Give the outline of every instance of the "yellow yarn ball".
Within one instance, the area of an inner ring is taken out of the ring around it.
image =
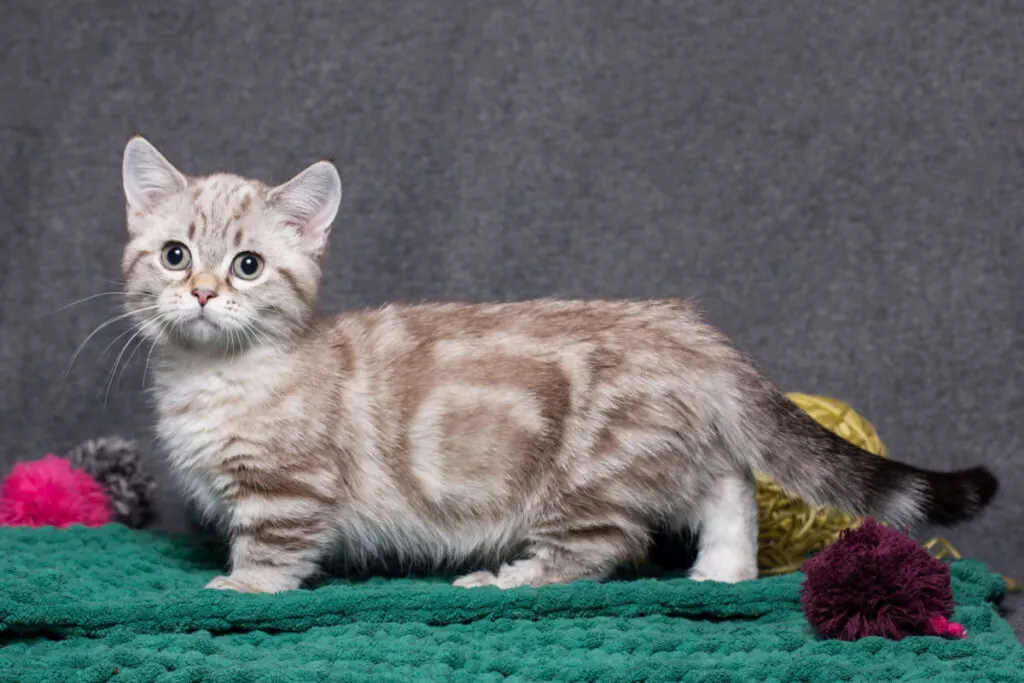
[[[761,575],[777,575],[799,570],[805,557],[821,550],[836,539],[842,531],[857,524],[861,519],[833,509],[809,505],[799,498],[786,494],[767,476],[757,473],[757,499],[759,515],[758,564]],[[881,457],[888,457],[887,449],[872,425],[844,402],[825,396],[792,393],[787,396],[818,422],[843,438],[864,449]],[[949,541],[941,537],[936,537],[924,544],[924,548],[939,559],[960,559],[961,555]],[[1003,575],[1009,592],[1021,593],[1021,586],[1012,578]]]
[[[757,500],[759,512],[759,534],[758,565],[762,575],[784,574],[798,570],[806,556],[820,550],[837,538],[841,531],[858,523],[858,518],[833,509],[808,505],[800,498],[786,494],[768,476],[758,473],[757,478]],[[872,425],[844,402],[824,396],[792,393],[787,396],[818,422],[843,438],[868,451],[882,457],[887,457],[887,450]]]

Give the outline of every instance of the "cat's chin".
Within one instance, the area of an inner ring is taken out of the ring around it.
[[[207,343],[219,341],[227,336],[227,332],[222,326],[206,316],[200,316],[190,320],[182,326],[184,334],[193,341],[199,343]]]
[[[175,345],[193,351],[202,351],[223,352],[229,350],[233,336],[229,330],[206,316],[194,318],[178,324],[174,329],[169,340]],[[238,343],[236,338],[234,345],[237,350]]]
[[[260,349],[281,348],[282,341],[265,336],[261,337],[254,337],[243,330],[229,325],[225,325],[208,320],[191,320],[177,325],[155,342],[193,355],[220,358],[241,356]]]

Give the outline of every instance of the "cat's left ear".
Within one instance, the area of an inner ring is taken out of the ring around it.
[[[281,218],[284,224],[293,229],[299,234],[303,246],[312,256],[319,257],[324,251],[332,224],[337,214],[342,197],[342,184],[337,169],[330,161],[321,161],[312,165],[287,182],[273,189],[267,197],[268,204]]]

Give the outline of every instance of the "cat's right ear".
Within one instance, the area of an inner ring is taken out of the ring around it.
[[[185,188],[187,180],[151,143],[141,136],[136,136],[129,141],[124,150],[122,170],[123,186],[129,208],[137,212],[147,213],[164,200]]]

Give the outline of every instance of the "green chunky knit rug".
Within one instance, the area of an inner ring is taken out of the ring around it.
[[[992,605],[1004,594],[1004,582],[980,563],[962,560],[953,566],[954,589],[960,605],[955,616],[971,633],[965,642],[918,636],[897,643],[875,638],[850,643],[816,640],[799,608],[800,574],[764,579],[734,586],[695,583],[680,577],[512,590],[454,588],[439,580],[328,581],[317,588],[276,595],[245,595],[201,589],[220,570],[224,551],[208,540],[131,531],[118,525],[98,530],[0,528],[0,681],[217,681],[552,681],[925,681],[1024,681],[1024,651]]]

